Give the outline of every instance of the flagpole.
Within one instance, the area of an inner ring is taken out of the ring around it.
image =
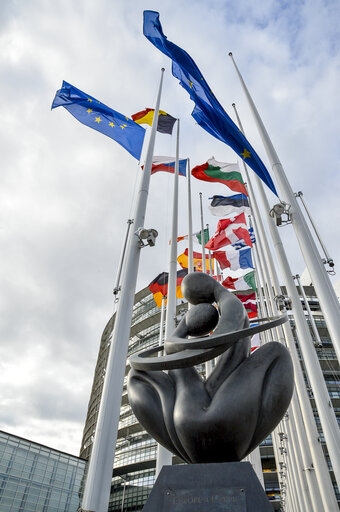
[[[319,300],[329,332],[333,342],[334,348],[337,354],[338,361],[340,361],[340,305],[333,287],[331,283],[319,254],[318,250],[293,192],[277,154],[242,77],[234,60],[231,51],[229,54],[232,60],[248,102],[257,126],[274,173],[280,188],[281,193],[285,202],[290,205],[291,219],[301,250]]]
[[[113,293],[115,297],[115,302],[119,301],[118,296],[119,292],[121,289],[120,282],[123,265],[124,260],[126,251],[127,244],[130,228],[134,221],[132,219],[128,219],[127,223],[128,225],[126,231],[125,238],[121,255],[117,274],[116,281],[113,291]]]
[[[157,446],[156,467],[155,474],[156,479],[158,475],[164,464],[165,465],[172,465],[172,456],[171,452],[164,447],[158,443]],[[162,345],[163,341],[164,320],[165,318],[165,296],[162,296],[162,304],[160,324],[159,345]],[[169,287],[169,280],[168,285]]]
[[[319,300],[322,311],[339,361],[340,361],[340,306],[337,298],[315,244],[284,171],[280,161],[247,88],[233,58],[230,54],[258,128],[274,173],[279,184],[283,198],[290,206],[292,224]],[[333,408],[328,406],[329,396],[315,351],[311,348],[307,349],[302,343],[301,348],[312,385],[313,390],[334,473],[335,478],[340,488],[340,459],[339,455],[340,437],[339,429]],[[294,295],[298,295],[292,277],[288,261],[285,264],[286,279],[287,287],[294,288]],[[303,317],[303,322],[306,326],[304,314],[299,300],[299,309]]]
[[[213,272],[212,261],[211,251],[209,250],[208,249],[209,266],[210,269],[209,272],[210,275],[213,276]],[[209,233],[209,224],[206,224],[206,228],[208,233],[208,238],[210,238]]]
[[[162,68],[153,121],[144,169],[141,175],[140,184],[134,218],[135,232],[130,232],[127,258],[122,280],[122,290],[117,312],[113,335],[107,363],[106,371],[92,451],[90,457],[81,508],[82,512],[107,512],[109,500],[112,476],[112,471],[119,420],[122,393],[129,339],[132,314],[139,262],[140,252],[142,245],[138,232],[144,225],[152,162],[158,119],[164,72],[164,68]]]
[[[193,243],[192,220],[192,212],[191,189],[191,175],[190,160],[188,157],[187,162],[187,182],[188,204],[188,273],[192,273],[194,271],[193,260]]]
[[[180,120],[177,118],[176,149],[173,201],[172,216],[172,229],[170,251],[169,273],[168,280],[167,307],[167,311],[165,329],[165,339],[169,338],[173,333],[176,327],[176,302],[177,268],[177,247],[178,225],[178,188],[179,166],[179,138]],[[157,453],[156,470],[155,476],[157,477],[163,465],[172,465],[172,453],[161,445],[158,445]]]
[[[319,440],[319,436],[305,385],[300,363],[290,326],[286,322],[283,326],[285,338],[293,360],[296,386],[304,425],[300,424],[297,430],[304,460],[304,468],[314,468],[310,471],[305,471],[308,482],[309,491],[316,511],[321,510],[331,512],[337,505],[328,469]],[[278,230],[273,219],[268,214],[267,219],[268,226],[290,299],[298,337],[307,372],[311,381],[311,376],[316,389],[315,397],[317,409],[319,413],[321,424],[327,426],[330,415],[328,403],[330,403],[329,397],[314,349],[312,339],[305,318],[298,293],[295,286],[290,268]],[[261,233],[268,266],[265,266],[265,270],[269,268],[277,299],[280,299],[281,291],[273,259],[270,250],[256,201],[253,201]],[[254,178],[257,184],[265,211],[269,212],[269,204],[261,181],[255,174]],[[292,405],[294,412],[294,417],[298,420],[300,415],[293,400]],[[241,131],[244,133],[242,125],[236,109],[235,104],[233,105]],[[317,487],[314,479],[316,475],[323,505],[321,504]],[[252,184],[246,165],[247,181]],[[308,445],[304,440],[307,433]],[[270,284],[270,278],[266,278]]]
[[[310,222],[314,230],[315,234],[319,241],[320,245],[322,248],[324,252],[325,256],[325,263],[327,263],[331,269],[327,273],[333,274],[335,273],[333,269],[334,267],[334,262],[332,258],[330,256],[323,242],[314,222],[305,202],[303,198],[303,194],[300,190],[299,192],[295,193],[295,197],[299,197],[303,205]]]
[[[200,191],[199,195],[200,201],[200,207],[201,227],[201,237],[202,257],[202,270],[205,274],[207,272],[206,267],[205,251],[205,247],[204,226],[203,216],[202,199],[202,194]]]
[[[201,228],[201,236],[202,258],[202,272],[206,273],[207,272],[206,267],[205,246],[204,225],[203,215],[202,198],[202,194],[200,191],[199,195],[200,201],[200,206]],[[208,378],[211,373],[213,369],[212,362],[212,360],[205,362],[205,377]]]

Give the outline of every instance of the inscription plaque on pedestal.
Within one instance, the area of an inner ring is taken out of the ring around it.
[[[144,507],[142,512],[272,512],[272,508],[264,491],[249,462],[237,463],[219,463],[164,466],[159,475]]]
[[[209,489],[179,489],[175,490],[167,489],[164,492],[164,498],[162,512],[191,512],[246,512],[246,497],[244,488],[221,488]]]

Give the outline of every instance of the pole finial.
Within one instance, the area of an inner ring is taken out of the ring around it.
[[[231,58],[233,56],[232,52],[229,52],[228,54]]]
[[[161,70],[163,73],[165,70],[165,68],[162,67]]]
[[[232,107],[235,108],[236,104],[234,103],[232,103]]]

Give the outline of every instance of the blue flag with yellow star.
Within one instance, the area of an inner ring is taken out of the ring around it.
[[[159,19],[159,13],[154,11],[144,11],[144,21],[143,32],[147,39],[166,55],[172,59],[172,74],[177,78],[184,89],[186,89],[195,105],[192,115],[199,125],[215,137],[230,146],[254,171],[277,196],[277,194],[274,184],[265,166],[260,158],[242,133],[228,115],[215,97],[194,61],[187,52],[168,40],[164,34]]]
[[[133,157],[139,160],[141,154],[145,132],[145,129],[132,120],[107,106],[68,83],[63,81],[61,89],[57,91],[51,107],[52,109],[61,106],[68,110],[78,121],[106,135],[114,140],[124,147]]]

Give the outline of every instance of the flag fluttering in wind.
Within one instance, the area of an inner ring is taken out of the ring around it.
[[[217,228],[215,235],[209,240],[205,247],[208,249],[213,251],[219,249],[224,246],[229,245],[243,239],[247,245],[251,247],[252,244],[246,222],[244,213],[242,213],[236,217],[228,219],[222,219],[218,221]]]
[[[168,272],[161,272],[148,286],[149,290],[153,293],[154,300],[158,308],[160,308],[162,304],[162,296],[167,297],[168,287]],[[183,298],[181,290],[181,284],[184,278],[188,272],[187,268],[179,270],[177,273],[176,288],[176,294],[177,298]]]
[[[174,173],[175,171],[175,161],[174,157],[160,156],[153,156],[152,162],[151,175],[161,171],[163,172]],[[186,171],[187,159],[179,159],[179,175],[186,176]]]
[[[239,250],[247,246],[247,244],[243,241],[245,240],[239,240],[239,241],[232,244],[232,247],[237,250]],[[255,236],[253,227],[250,227],[248,230],[252,244],[256,243],[256,238]]]
[[[230,270],[237,270],[241,269],[254,268],[251,252],[251,248],[249,246],[248,248],[239,250],[240,251],[234,250],[228,250],[227,255],[230,265]],[[214,252],[214,257],[216,254]]]
[[[214,251],[213,254],[214,260],[215,258],[218,262],[220,266],[221,270],[223,270],[229,268],[230,268],[231,264],[229,260],[228,259],[226,251]]]
[[[202,262],[202,254],[194,251],[193,254],[193,265],[196,271],[202,271],[203,267]],[[180,264],[182,268],[188,268],[189,259],[188,258],[188,249],[186,249],[183,253],[178,256],[177,260],[179,264]],[[210,273],[210,266],[209,257],[210,256],[206,255],[206,268]],[[214,262],[212,257],[212,271],[214,271]]]
[[[173,117],[169,114],[164,111],[159,110],[159,114],[157,127],[157,131],[164,134],[172,134],[174,124],[177,119]],[[135,114],[131,116],[132,120],[139,124],[147,124],[151,126],[153,121],[154,115],[154,109],[146,108],[146,109]]]
[[[209,229],[207,228],[206,227],[203,231],[203,236],[204,240],[203,241],[204,245],[208,243],[210,235],[209,234]],[[196,236],[197,240],[199,244],[202,244],[202,235],[201,231],[199,231]]]
[[[194,233],[193,232],[192,236],[194,240],[195,241],[200,244],[202,243],[201,240],[201,231],[198,231]],[[204,243],[207,243],[209,239],[209,231],[207,227],[205,230],[204,228]],[[183,241],[188,239],[189,235],[183,235],[185,236],[180,236],[177,238],[177,242]]]
[[[231,164],[219,162],[212,158],[208,160],[208,161],[201,165],[195,166],[190,173],[196,178],[203,181],[212,182],[218,182],[224,184],[231,190],[247,196],[248,195],[238,164]]]
[[[251,289],[256,290],[256,287],[254,271],[248,273],[241,277],[235,278],[233,278],[229,276],[224,280],[222,284],[227,288],[233,290],[247,290]]]
[[[251,342],[251,352],[253,352],[260,347],[261,343],[260,337],[259,333],[258,333],[253,336],[252,335]],[[251,324],[254,326],[259,325],[257,324]]]
[[[145,133],[145,129],[130,119],[100,102],[93,97],[85,93],[68,83],[63,81],[61,89],[57,91],[51,107],[53,109],[62,105],[67,110],[80,122],[106,135],[117,142],[127,150],[132,156],[138,160],[140,159]]]
[[[189,94],[195,105],[192,115],[200,126],[213,136],[230,146],[254,171],[277,196],[275,187],[269,174],[262,161],[243,134],[227,114],[216,98],[193,60],[188,53],[167,39],[163,32],[158,12],[148,10],[144,12],[144,21],[143,32],[150,42],[166,55],[172,59],[172,74],[179,80],[181,85]]]
[[[248,198],[243,194],[236,194],[228,197],[219,195],[215,195],[210,199],[212,199],[211,203],[209,207],[210,212],[215,216],[222,217],[226,217],[233,214],[238,213],[244,212],[246,215],[250,215],[250,210]]]
[[[238,299],[242,302],[248,314],[248,318],[253,318],[257,316],[257,309],[255,293],[253,293],[248,295],[240,294],[235,294]]]

